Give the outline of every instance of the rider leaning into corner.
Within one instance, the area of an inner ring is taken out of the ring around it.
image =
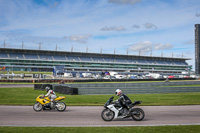
[[[121,110],[123,105],[124,106],[130,111],[127,113],[123,114],[123,116],[125,116],[131,111],[131,107],[129,106],[132,102],[128,96],[123,93],[122,92],[120,89],[118,89],[114,92],[117,94],[115,95],[120,97],[115,101],[118,101],[121,107],[119,110]]]
[[[57,99],[56,93],[52,90],[51,89],[48,85],[45,89],[47,93],[47,94],[43,96],[45,97],[49,97],[49,99],[51,100],[51,104],[52,106],[55,100],[56,97]]]

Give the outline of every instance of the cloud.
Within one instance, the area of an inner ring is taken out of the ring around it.
[[[138,52],[139,51],[143,53],[148,52],[152,50],[152,44],[153,46],[152,42],[148,41],[143,41],[145,42],[141,42],[131,45],[129,48],[130,51]]]
[[[153,50],[160,50],[171,49],[174,47],[170,44],[165,44],[159,43],[155,44],[150,41],[146,41],[142,42],[136,43],[132,45],[130,45],[129,49],[130,51],[139,52],[139,50],[142,54],[146,54],[144,53],[149,52]]]
[[[104,27],[99,30],[104,31],[123,31],[127,29],[123,26],[109,26],[111,27],[106,26]]]
[[[87,35],[77,35],[65,36],[64,38],[68,39],[68,40],[80,43],[85,43],[93,36],[89,34],[85,34]]]
[[[187,41],[186,41],[182,44],[194,44],[195,43],[194,40],[189,40]]]
[[[196,13],[195,15],[196,17],[200,17],[200,13]]]
[[[108,0],[109,3],[121,4],[128,5],[134,5],[142,1],[140,0]]]
[[[145,23],[144,25],[146,29],[157,29],[157,26],[151,23]]]
[[[136,29],[140,28],[140,26],[135,24],[131,27],[134,28],[138,28]]]
[[[158,43],[160,44],[154,44],[154,48],[155,50],[159,50],[172,49],[174,47],[170,44],[164,44]]]

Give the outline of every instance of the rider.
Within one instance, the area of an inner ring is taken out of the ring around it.
[[[51,100],[51,104],[52,106],[55,101],[55,97],[56,99],[57,97],[54,91],[52,90],[51,89],[48,85],[45,89],[47,93],[47,94],[43,96],[45,97],[49,97],[49,99]]]
[[[118,89],[115,91],[117,96],[118,96],[120,97],[116,100],[119,101],[120,105],[122,103],[129,111],[129,113],[131,109],[129,105],[132,103],[132,102],[128,96],[123,93],[122,92],[120,89]],[[128,114],[124,114],[122,115],[126,115]]]

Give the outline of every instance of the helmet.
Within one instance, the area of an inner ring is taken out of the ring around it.
[[[119,89],[118,89],[115,91],[116,95],[117,96],[118,96],[123,92]]]
[[[45,89],[47,93],[50,89],[50,88],[48,85]]]

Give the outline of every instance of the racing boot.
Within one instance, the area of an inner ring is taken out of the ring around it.
[[[51,109],[52,108],[54,108],[54,106],[53,102],[50,102]]]
[[[125,111],[122,115],[123,118],[127,116],[127,113]]]
[[[129,105],[127,106],[128,112],[127,114],[130,114],[132,110],[132,109]]]
[[[52,100],[51,103],[51,107],[54,108],[55,108],[56,103],[55,100]]]

